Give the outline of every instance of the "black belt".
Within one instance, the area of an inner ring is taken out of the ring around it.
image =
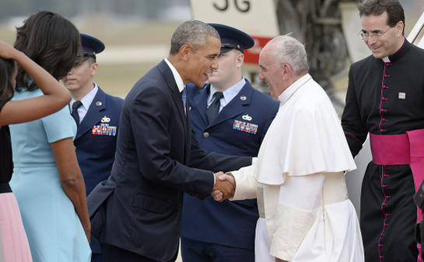
[[[3,193],[11,193],[12,191],[9,185],[9,183],[0,183],[0,194]]]

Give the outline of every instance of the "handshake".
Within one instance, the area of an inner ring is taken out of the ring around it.
[[[215,201],[219,202],[223,202],[224,200],[229,199],[233,197],[235,192],[236,184],[235,180],[231,173],[227,173],[219,172],[214,174],[215,178],[216,179],[214,188],[212,194],[211,194]]]

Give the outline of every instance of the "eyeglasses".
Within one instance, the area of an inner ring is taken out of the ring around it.
[[[384,31],[380,30],[376,30],[371,32],[367,32],[361,31],[359,32],[359,36],[360,36],[362,40],[366,40],[371,37],[372,38],[378,38],[382,36],[394,27],[390,27],[390,28]]]

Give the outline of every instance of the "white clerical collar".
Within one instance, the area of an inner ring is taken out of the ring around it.
[[[81,99],[82,105],[87,112],[89,108],[97,93],[98,89],[98,86],[95,82],[94,84],[94,88]],[[72,106],[76,100],[74,99],[72,99],[70,105],[72,109]]]
[[[386,57],[382,59],[385,63],[389,63],[390,61],[389,57]]]
[[[164,59],[167,64],[170,68],[174,77],[175,81],[180,92],[180,93],[184,91],[185,86],[181,76],[180,75],[176,69],[169,61],[166,57],[165,59]]]
[[[246,81],[243,77],[241,80],[234,85],[227,89],[223,92],[223,97],[225,101],[225,104],[227,104],[239,93],[246,83]],[[208,99],[208,104],[210,103],[213,97],[214,93],[218,91],[211,83],[209,98]]]
[[[278,96],[278,98],[281,102],[283,104],[288,101],[293,94],[302,86],[311,79],[311,77],[308,73],[300,78],[291,85]]]

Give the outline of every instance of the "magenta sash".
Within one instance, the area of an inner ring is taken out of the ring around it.
[[[404,165],[409,164],[413,174],[416,193],[417,192],[424,179],[424,129],[409,131],[402,135],[376,135],[370,133],[371,149],[374,163],[378,165]],[[417,222],[420,223],[423,219],[423,212],[418,208],[417,217]],[[422,249],[419,245],[419,257],[418,261],[420,261]]]
[[[413,174],[415,189],[417,191],[419,187],[424,180],[424,129],[409,131],[402,135],[380,135],[370,134],[371,144],[371,149],[374,163],[378,165],[404,165],[409,164]],[[422,215],[419,219],[420,223],[422,220]]]

